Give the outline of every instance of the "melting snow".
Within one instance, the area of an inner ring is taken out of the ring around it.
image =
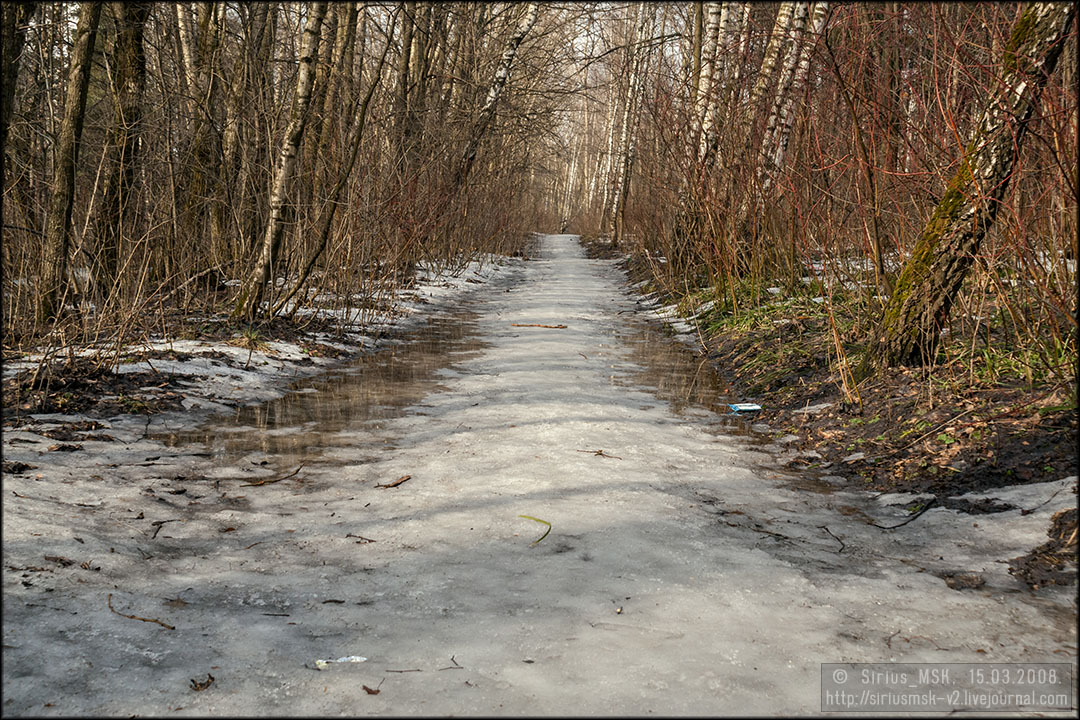
[[[515,714],[812,714],[818,712],[821,662],[1069,661],[1076,656],[1075,604],[1070,590],[1022,591],[1000,561],[1043,542],[1051,513],[1075,504],[1075,480],[1002,490],[1019,509],[976,518],[938,507],[898,530],[878,529],[904,521],[908,512],[867,495],[781,472],[773,461],[780,448],[727,434],[719,417],[702,408],[679,409],[657,399],[665,377],[645,383],[631,343],[634,302],[610,262],[586,260],[573,236],[547,236],[541,257],[495,279],[468,301],[475,343],[451,359],[404,414],[274,426],[301,439],[287,452],[254,426],[235,436],[248,447],[217,455],[201,445],[170,447],[118,422],[118,443],[89,443],[82,453],[44,454],[5,435],[5,454],[39,464],[41,477],[5,475],[4,544],[4,573],[4,712],[33,715],[49,702],[59,714],[163,714],[181,706],[190,714]],[[953,591],[938,576],[949,569],[984,573],[986,584],[975,590]],[[310,658],[347,658],[359,649],[368,660],[312,672]],[[205,692],[192,693],[188,681],[210,670],[218,681]],[[295,396],[303,403],[332,403],[340,389]],[[550,524],[550,534],[539,543],[532,517]],[[69,556],[76,564],[63,568],[41,556]],[[222,421],[210,429],[211,445],[230,425]],[[175,631],[125,616],[167,621]],[[371,362],[398,363],[389,352]],[[85,559],[102,570],[79,569]]]

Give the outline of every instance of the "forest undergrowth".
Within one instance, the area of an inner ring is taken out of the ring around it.
[[[763,408],[752,420],[788,449],[787,469],[843,478],[843,486],[881,493],[911,493],[913,514],[932,503],[975,516],[1017,509],[1006,502],[958,497],[1011,485],[1053,481],[1078,474],[1076,386],[1070,371],[1075,368],[1075,347],[1055,364],[1042,363],[1029,344],[1015,342],[1015,330],[1003,322],[981,326],[979,337],[957,333],[942,350],[943,361],[927,368],[901,368],[869,378],[854,388],[844,386],[843,372],[865,348],[866,298],[854,292],[834,291],[828,303],[821,282],[741,284],[734,296],[701,290],[691,293],[664,290],[655,273],[655,258],[619,252],[606,239],[592,236],[583,241],[591,257],[618,258],[631,281],[664,305],[673,305],[697,330],[704,355],[726,383],[732,402],[755,402]],[[1054,516],[1047,543],[1012,561],[1013,573],[1029,585],[1070,584],[1076,581],[1077,519],[1074,509]],[[1008,313],[989,313],[991,317],[1008,318]]]

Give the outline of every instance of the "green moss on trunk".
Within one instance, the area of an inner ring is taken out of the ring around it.
[[[991,97],[984,115],[968,145],[960,167],[946,189],[902,271],[856,374],[858,380],[883,367],[933,362],[941,328],[946,323],[955,298],[992,223],[1010,181],[1026,126],[1047,79],[1055,66],[1076,9],[1074,5],[1062,3],[1030,5],[1017,22],[1002,60],[1006,70],[999,96]]]

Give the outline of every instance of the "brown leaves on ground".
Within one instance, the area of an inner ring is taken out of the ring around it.
[[[1056,480],[1077,473],[1075,446],[1077,423],[1075,411],[1068,409],[1068,399],[1047,388],[1033,390],[1024,384],[940,387],[940,378],[920,369],[902,369],[874,378],[860,386],[862,408],[844,405],[842,390],[825,357],[803,363],[797,382],[763,381],[778,374],[772,366],[739,362],[764,341],[752,332],[743,336],[714,341],[721,348],[711,358],[737,389],[734,394],[754,400],[764,406],[754,419],[768,424],[776,431],[800,436],[793,448],[816,451],[823,457],[808,464],[808,469],[843,475],[861,487],[883,492],[933,493],[942,497],[1009,485]],[[830,401],[834,406],[817,414],[795,414],[794,409]],[[866,456],[849,464],[840,461],[857,452]]]
[[[1053,516],[1048,534],[1049,540],[1025,555],[1014,558],[1009,561],[1009,572],[1034,589],[1049,585],[1068,585],[1075,584],[1077,580],[1077,538],[1078,524],[1076,507],[1060,511]]]
[[[28,464],[23,462],[5,460],[2,463],[2,472],[10,474],[22,474],[33,469],[37,469],[37,466]]]
[[[2,387],[5,421],[12,414],[55,413],[86,413],[104,417],[122,413],[145,414],[181,408],[182,395],[172,389],[172,378],[156,372],[115,373],[104,364],[88,358],[78,358],[47,366],[39,373],[25,371],[4,381]]]

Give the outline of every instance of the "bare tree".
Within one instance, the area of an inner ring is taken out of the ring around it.
[[[624,216],[634,157],[637,123],[637,111],[643,91],[648,53],[648,28],[652,25],[654,6],[647,3],[640,3],[637,8],[638,18],[637,28],[631,40],[632,51],[627,86],[627,92],[623,105],[623,113],[618,151],[616,158],[615,188],[612,200],[613,206],[611,213],[611,242],[617,246],[623,233]]]
[[[785,41],[789,34],[796,5],[794,2],[781,2],[759,71],[749,97],[746,111],[740,115],[742,119],[739,135],[742,138],[748,138],[758,109],[772,83],[776,67]]]
[[[340,164],[316,233],[317,243],[293,288],[272,308],[272,313],[277,313],[287,304],[306,283],[315,264],[324,252],[328,244],[334,219],[341,201],[341,197],[352,174],[363,138],[369,109],[376,89],[381,78],[381,73],[391,44],[392,30],[388,38],[383,53],[373,74],[373,78],[364,97],[358,103],[354,102],[350,116],[352,120],[345,144],[347,154]]]
[[[305,25],[301,53],[299,58],[300,68],[297,78],[296,91],[279,154],[273,186],[270,195],[270,215],[257,260],[241,291],[234,312],[234,317],[254,318],[262,298],[265,286],[277,255],[283,233],[285,208],[288,201],[287,194],[289,181],[296,164],[297,156],[308,118],[307,112],[311,99],[315,73],[314,63],[318,49],[322,21],[327,9],[327,2],[316,2],[311,4]]]
[[[761,143],[761,160],[759,166],[759,177],[762,195],[767,196],[778,173],[783,166],[794,118],[793,110],[797,95],[802,89],[808,75],[813,48],[822,32],[828,15],[828,2],[815,2],[809,31],[804,34],[801,29],[806,18],[798,25],[799,33],[797,40],[793,41],[792,64],[790,69],[785,65],[784,80],[780,83],[783,90],[778,92],[766,126],[766,131]]]
[[[130,207],[130,196],[134,180],[142,114],[143,93],[146,79],[145,58],[143,43],[144,29],[152,9],[152,3],[118,2],[109,4],[116,28],[110,66],[110,78],[114,94],[114,118],[107,147],[106,173],[101,200],[98,204],[87,243],[95,254],[95,285],[102,298],[107,297],[117,277],[123,226]]]
[[[80,3],[79,19],[75,31],[63,118],[56,144],[53,172],[53,190],[45,223],[44,253],[37,318],[39,323],[45,323],[56,318],[67,287],[68,264],[71,244],[71,219],[79,145],[85,116],[86,100],[92,66],[92,58],[102,6],[100,2]]]
[[[1076,11],[1074,3],[1033,3],[1024,9],[1003,52],[1001,85],[986,107],[956,173],[919,238],[896,283],[894,292],[884,309],[879,329],[875,332],[859,373],[866,375],[876,368],[932,362],[955,298],[987,232],[995,220],[1012,176],[1027,127],[1040,98],[1041,92],[1055,68]]]
[[[7,135],[12,113],[19,67],[25,40],[27,23],[34,13],[36,2],[4,2],[0,8],[0,40],[2,47],[3,74],[2,79],[3,91],[0,110],[0,167],[4,164],[3,156],[7,145]]]
[[[514,31],[507,43],[488,88],[487,96],[473,125],[456,169],[452,187],[459,188],[463,185],[473,166],[478,148],[495,114],[497,102],[510,77],[512,66],[520,45],[537,21],[540,3],[532,2],[525,7]]]

